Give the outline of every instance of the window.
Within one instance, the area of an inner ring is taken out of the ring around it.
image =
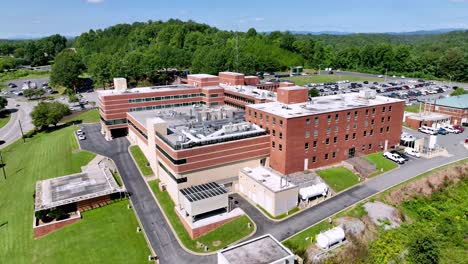
[[[282,144],[279,144],[279,149],[278,147],[279,151],[282,151]]]
[[[363,134],[364,137],[368,136],[367,135],[367,131],[364,131]]]
[[[282,139],[282,132],[280,132],[279,135],[279,139]]]
[[[274,116],[272,119],[272,124],[275,125],[276,123],[276,119]]]
[[[358,117],[358,111],[355,111],[354,118],[356,121]]]
[[[328,136],[330,133],[330,127],[327,127],[327,128],[326,132]]]
[[[209,104],[212,106],[220,105],[219,104],[219,102],[213,102]]]
[[[349,137],[349,135],[347,133],[345,136],[345,140],[348,141]]]
[[[276,134],[276,132],[273,128],[272,132],[272,136],[275,136]]]
[[[364,151],[366,147],[365,145],[362,145],[361,150]]]
[[[370,136],[374,135],[373,134],[373,129],[371,129],[370,132]]]
[[[316,148],[317,146],[317,140],[314,140],[313,143],[313,147]]]
[[[306,125],[310,125],[310,119],[308,117],[306,120]]]
[[[316,157],[314,155],[312,158],[312,162],[315,163],[316,161]]]
[[[267,114],[266,117],[265,116],[266,119],[267,124],[269,121],[269,116]]]
[[[331,122],[331,115],[328,115],[327,120],[328,124],[332,123]]]
[[[259,118],[261,121],[263,119],[263,115],[264,114],[260,113]]]
[[[326,144],[329,145],[330,141],[330,139],[328,137],[326,140]]]
[[[373,149],[372,148],[372,144],[369,144],[368,147],[369,150]]]
[[[390,131],[390,127],[388,125],[386,128],[386,132],[389,132]]]
[[[306,131],[305,136],[307,138],[311,137],[310,136],[310,131]]]
[[[332,158],[336,158],[336,152],[332,152]]]
[[[371,125],[374,125],[375,121],[373,118],[371,121]]]
[[[388,116],[387,119],[387,121],[390,121],[391,120],[391,116]]]
[[[367,110],[366,108],[365,115],[368,116],[369,112],[368,108]]]
[[[382,113],[385,113],[386,109],[385,105],[382,109]]]
[[[328,160],[328,156],[329,156],[327,152],[324,156],[325,160]]]
[[[281,119],[279,122],[280,127],[284,126],[283,125],[283,121]]]
[[[385,120],[384,121],[384,117],[381,118],[381,123],[383,124]]]
[[[389,106],[389,112],[393,111],[392,110],[392,106]]]
[[[272,148],[275,148],[275,143],[276,142],[272,141]]]
[[[368,122],[369,121],[365,120],[364,125],[366,128],[368,126]]]
[[[318,125],[319,119],[320,118],[316,117],[314,119],[314,125]]]
[[[338,132],[339,128],[338,125],[335,125],[335,132]]]
[[[257,118],[257,112],[254,112],[254,118]]]
[[[337,143],[337,137],[335,136],[333,140],[334,143]]]
[[[350,127],[349,124],[346,124],[346,130],[349,130]]]
[[[316,128],[314,131],[314,136],[317,137],[318,135],[318,131]]]
[[[374,107],[372,110],[372,114],[375,114],[376,111]]]
[[[357,127],[357,122],[354,122],[353,124],[353,128],[356,129]]]
[[[356,139],[356,133],[352,133],[354,134],[352,136],[353,140]]]
[[[305,150],[308,150],[309,148],[309,144],[307,141],[305,144]]]
[[[383,127],[380,128],[380,133],[383,133]]]
[[[348,112],[347,115],[347,120],[350,120],[350,112]]]
[[[339,114],[335,114],[335,121],[338,121],[339,119]]]
[[[210,94],[210,97],[214,97],[212,98],[217,97],[220,95],[216,94]]]

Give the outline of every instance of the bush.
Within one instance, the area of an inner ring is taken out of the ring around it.
[[[409,246],[408,257],[411,261],[413,263],[430,264],[434,264],[439,263],[439,250],[435,241],[435,237],[429,234],[425,233],[424,234],[420,234],[411,242]]]
[[[59,208],[54,208],[56,209],[52,209],[47,215],[47,216],[56,220],[60,220],[66,218],[67,218],[68,215],[65,213],[63,209]]]

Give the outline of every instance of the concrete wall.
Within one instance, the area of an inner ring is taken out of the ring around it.
[[[67,219],[56,221],[38,226],[33,225],[34,238],[39,238],[59,229],[77,222],[81,219],[81,215],[78,211],[76,216],[71,217]],[[34,221],[35,223],[36,219],[34,216]]]

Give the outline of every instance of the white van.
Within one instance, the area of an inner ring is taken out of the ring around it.
[[[436,135],[438,134],[436,130],[433,128],[425,126],[422,126],[417,130],[423,133],[429,134],[432,135]]]

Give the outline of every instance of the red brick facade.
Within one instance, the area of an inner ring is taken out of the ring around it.
[[[214,223],[201,227],[193,229],[191,228],[184,218],[180,215],[179,211],[175,210],[177,214],[177,215],[192,239],[194,239],[198,238],[219,227],[240,217],[241,216],[237,216],[218,222]]]
[[[110,194],[105,196],[97,197],[95,198],[77,202],[77,207],[80,212],[86,211],[89,210],[103,206],[111,202]]]
[[[431,109],[430,111],[438,113],[446,114],[451,116],[451,124],[454,125],[460,125],[462,124],[462,120],[468,120],[468,106],[465,108],[453,108],[444,106],[432,105],[431,104]]]
[[[285,118],[247,107],[246,120],[263,127],[270,133],[270,166],[283,174],[287,174],[328,165],[348,159],[351,149],[354,148],[355,154],[367,154],[383,150],[385,143],[389,147],[399,144],[404,108],[404,101],[388,104],[371,106],[294,118]]]
[[[63,227],[70,225],[77,222],[82,219],[80,214],[77,215],[77,216],[62,220],[38,226],[34,226],[33,229],[34,234],[34,238],[39,238],[48,234]],[[36,218],[33,219],[36,220]]]
[[[277,89],[277,101],[285,104],[290,104],[307,102],[308,98],[308,88],[296,86],[294,87],[281,87]]]

